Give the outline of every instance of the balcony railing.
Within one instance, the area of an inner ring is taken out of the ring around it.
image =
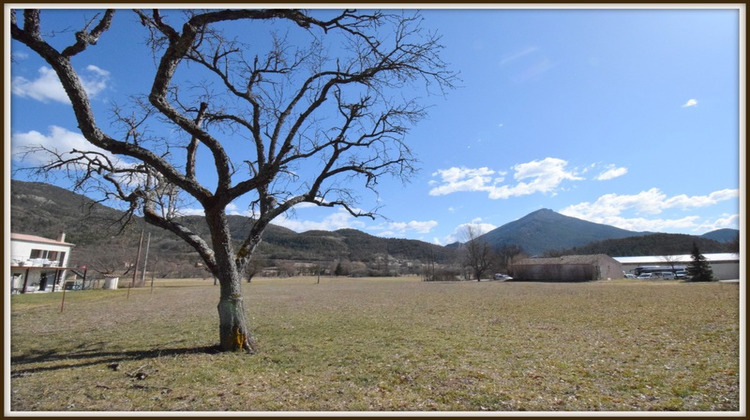
[[[59,267],[59,262],[55,260],[51,260],[43,258],[36,258],[34,259],[12,259],[12,265],[16,266],[37,267]]]

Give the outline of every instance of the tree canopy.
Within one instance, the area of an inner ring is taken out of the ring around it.
[[[367,210],[357,207],[356,181],[375,192],[382,176],[411,177],[416,160],[405,140],[409,127],[425,115],[426,109],[418,96],[405,89],[421,85],[427,93],[440,93],[455,86],[456,76],[441,59],[439,37],[424,30],[419,13],[344,10],[311,12],[293,9],[173,10],[106,10],[97,14],[60,48],[42,28],[45,11],[29,9],[10,13],[11,36],[43,58],[53,69],[68,96],[80,131],[92,147],[72,150],[58,150],[42,146],[32,152],[49,154],[49,162],[38,169],[40,173],[63,169],[71,176],[75,187],[93,186],[126,203],[130,215],[142,215],[147,222],[172,232],[194,248],[221,283],[220,314],[221,344],[224,349],[253,348],[242,305],[240,281],[267,225],[275,218],[303,202],[324,207],[342,207],[352,215],[373,217],[377,209]],[[155,67],[132,69],[149,74],[150,83],[122,104],[117,104],[107,119],[97,116],[73,60],[85,51],[93,50],[114,24],[117,13],[134,13],[145,31],[132,35],[132,43],[147,43],[154,58]],[[226,207],[242,196],[249,196],[254,224],[236,248],[226,221]],[[211,235],[208,242],[177,219],[186,199],[201,206]],[[212,172],[206,177],[197,170],[198,160],[211,162]]]

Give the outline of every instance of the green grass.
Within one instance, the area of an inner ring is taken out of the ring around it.
[[[11,409],[15,411],[151,411],[174,410],[205,411],[486,411],[636,411],[659,410],[700,411],[739,411],[739,292],[736,284],[621,281],[569,284],[498,282],[424,283],[412,278],[366,279],[296,278],[287,280],[259,279],[245,286],[246,309],[261,350],[255,355],[215,353],[211,347],[218,342],[218,290],[210,280],[158,281],[152,293],[148,288],[128,290],[67,292],[64,313],[60,313],[61,293],[17,295],[11,297]]]

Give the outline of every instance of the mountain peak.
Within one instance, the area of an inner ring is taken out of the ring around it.
[[[546,208],[543,208],[530,213],[529,214],[529,215],[540,214],[559,214],[554,211],[550,209]]]
[[[547,208],[543,208],[538,210],[537,210],[530,213],[518,220],[525,219],[543,218],[560,217],[568,217]]]
[[[483,235],[483,239],[494,247],[514,245],[520,246],[527,253],[531,255],[541,255],[546,251],[566,249],[587,244],[596,241],[642,235],[642,233],[630,231],[606,225],[599,224],[560,214],[550,209],[545,208],[535,211],[515,221],[504,225]]]

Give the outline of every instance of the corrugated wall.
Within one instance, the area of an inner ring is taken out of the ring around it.
[[[513,276],[514,280],[530,281],[548,281],[571,282],[591,281],[599,279],[599,272],[598,267],[588,264],[543,264],[541,265],[517,265],[513,267]]]

